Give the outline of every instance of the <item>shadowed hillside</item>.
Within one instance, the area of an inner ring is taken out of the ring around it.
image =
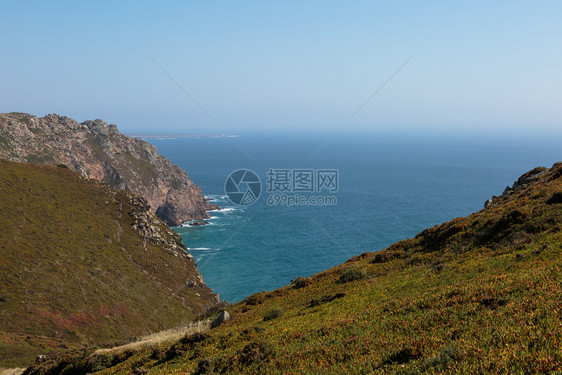
[[[562,327],[561,323],[562,279],[562,163],[557,163],[552,169],[538,168],[524,175],[500,197],[496,197],[481,211],[423,231],[414,238],[399,242],[379,252],[362,254],[339,266],[306,278],[299,278],[290,285],[274,291],[256,294],[228,309],[232,319],[216,328],[169,343],[156,343],[122,352],[96,353],[94,349],[71,352],[27,372],[31,374],[65,373],[65,368],[84,373],[96,370],[103,374],[268,373],[376,373],[381,374],[452,373],[551,373],[562,370]]]
[[[117,191],[102,183],[84,178],[67,168],[0,161],[0,366],[30,364],[36,355],[73,346],[119,340],[174,326],[203,312],[216,303],[215,296],[202,280],[195,263],[185,249],[180,237],[149,211],[145,200],[125,191]]]

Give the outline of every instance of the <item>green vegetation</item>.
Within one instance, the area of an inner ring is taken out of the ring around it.
[[[0,147],[4,148],[5,147],[9,147],[10,144],[9,139],[2,129],[0,129]]]
[[[30,125],[31,123],[31,121],[32,115],[31,115],[24,113],[15,112],[11,114],[16,120],[23,124]]]
[[[338,280],[339,283],[344,283],[359,280],[365,279],[367,276],[367,272],[363,269],[352,268],[347,270],[342,273]]]
[[[303,288],[309,285],[311,285],[312,282],[310,278],[299,277],[292,281],[292,283],[293,287],[299,289],[299,288]]]
[[[134,218],[130,214],[133,209],[130,192],[115,191],[103,184],[82,178],[77,173],[63,167],[15,163],[0,161],[0,341],[0,367],[30,365],[37,355],[88,345],[113,344],[128,338],[168,328],[194,317],[214,304],[213,294],[204,285],[186,286],[186,280],[197,279],[198,275],[194,262],[182,256],[177,256],[149,241],[145,241],[138,230],[133,229]],[[156,226],[166,235],[166,225],[154,218]]]
[[[50,158],[50,157],[42,155],[29,155],[25,157],[25,160],[30,163],[40,164],[44,164],[49,163],[54,161],[55,160]]]
[[[267,311],[264,316],[263,321],[268,321],[276,319],[282,316],[283,312],[281,309],[277,308],[274,308]]]
[[[445,373],[453,374],[498,373],[560,373],[562,369],[562,266],[562,203],[557,198],[562,191],[562,164],[558,166],[512,194],[495,199],[491,206],[477,213],[425,230],[414,238],[399,242],[380,252],[362,254],[337,267],[312,276],[309,281],[295,283],[274,291],[256,294],[229,308],[231,320],[205,333],[186,337],[178,342],[154,347],[141,347],[134,351],[112,356],[110,365],[99,374],[200,374],[223,373],[272,374],[282,373],[299,374],[321,373],[388,374]],[[29,374],[54,374],[66,369],[82,369],[91,361],[92,355],[85,351],[48,362],[32,370]],[[272,311],[283,311],[274,319],[263,319]]]

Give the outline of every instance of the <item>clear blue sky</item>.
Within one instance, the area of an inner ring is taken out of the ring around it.
[[[101,118],[130,133],[222,133],[149,58],[153,57],[231,133],[282,128],[331,132],[338,127],[413,53],[413,58],[350,122],[344,131],[503,131],[507,129],[528,129],[544,133],[562,131],[562,1],[322,1],[198,1],[154,2],[0,1],[0,112],[57,113],[83,120]]]

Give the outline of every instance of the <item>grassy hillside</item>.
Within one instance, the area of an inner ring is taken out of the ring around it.
[[[0,366],[30,365],[37,355],[73,347],[123,339],[176,325],[199,314],[214,304],[214,294],[201,281],[195,264],[186,253],[178,235],[151,214],[143,211],[142,201],[125,191],[116,191],[101,183],[85,179],[67,168],[0,161]],[[149,223],[149,228],[136,228]]]
[[[538,169],[520,179],[525,185],[494,200],[488,208],[474,214],[425,230],[414,238],[399,242],[380,252],[362,254],[339,266],[307,278],[298,279],[290,285],[274,291],[256,294],[229,308],[232,319],[219,327],[175,341],[158,343],[134,349],[100,353],[90,349],[72,352],[28,371],[32,374],[70,373],[131,374],[245,373],[252,374],[285,373],[289,374],[330,373],[354,374],[479,373],[562,373],[562,163],[549,170]],[[534,180],[530,177],[541,172]]]

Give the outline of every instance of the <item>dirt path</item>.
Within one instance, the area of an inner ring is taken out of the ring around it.
[[[200,321],[194,322],[169,330],[159,332],[149,335],[143,337],[137,341],[124,345],[111,348],[98,349],[95,353],[97,354],[108,353],[116,353],[132,349],[137,349],[144,346],[150,346],[169,341],[177,341],[186,336],[189,335],[200,332],[204,332],[210,329],[211,320]]]
[[[21,375],[25,370],[25,368],[19,368],[1,369],[0,367],[0,375]]]
[[[123,229],[121,224],[119,220],[122,218],[123,205],[121,202],[119,210],[119,214],[118,219],[115,219],[115,221],[117,225],[117,239],[120,244],[121,242],[121,236],[123,232]]]

